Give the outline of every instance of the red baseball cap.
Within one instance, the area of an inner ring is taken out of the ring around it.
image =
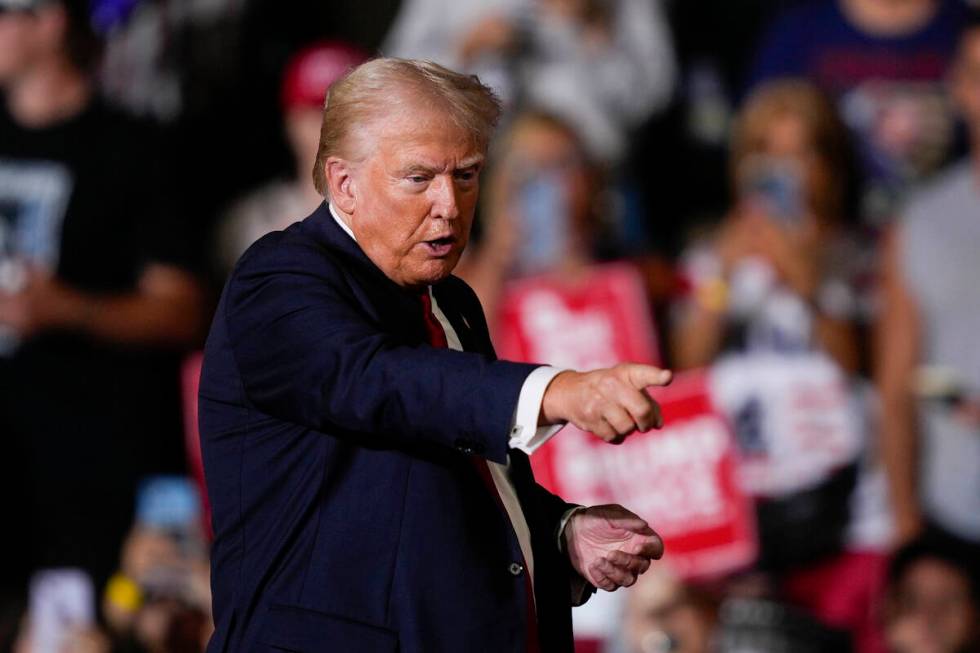
[[[322,108],[328,87],[351,69],[367,60],[369,56],[358,48],[346,43],[334,41],[325,41],[310,45],[296,53],[290,60],[285,69],[281,90],[281,101],[283,109],[287,111],[299,107],[315,107]]]

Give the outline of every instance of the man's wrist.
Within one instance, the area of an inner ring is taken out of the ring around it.
[[[572,606],[576,607],[585,603],[596,590],[593,584],[576,570],[569,559],[569,567],[571,571],[570,580],[570,595]],[[560,552],[567,556],[568,546],[566,539],[566,531],[574,516],[578,513],[587,510],[585,506],[577,505],[568,509],[563,515],[559,523],[557,534],[557,544]]]
[[[545,392],[555,377],[564,371],[560,369],[548,366],[541,366],[532,371],[525,380],[521,389],[511,428],[509,446],[530,455],[546,442],[560,429],[561,425],[541,426],[541,415]]]
[[[586,510],[586,506],[575,505],[564,512],[559,522],[557,532],[557,544],[559,551],[564,553],[567,552],[567,543],[565,537],[567,527],[571,521],[572,517],[577,513]]]
[[[565,370],[555,376],[546,388],[542,401],[538,424],[542,426],[561,424],[568,421],[567,412],[564,407],[565,384],[578,373],[570,370]]]

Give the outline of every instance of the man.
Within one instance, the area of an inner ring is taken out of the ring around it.
[[[926,527],[939,528],[980,547],[980,347],[976,341],[980,330],[980,206],[980,24],[975,17],[960,39],[958,55],[950,76],[952,95],[964,119],[971,144],[971,158],[953,167],[913,198],[887,242],[884,257],[882,314],[878,324],[877,380],[882,399],[881,446],[900,541],[910,540]]]
[[[88,3],[80,0],[0,0],[0,448],[0,500],[11,527],[7,545],[24,546],[2,569],[8,592],[26,588],[25,575],[39,567],[75,566],[85,569],[99,584],[116,568],[121,540],[129,526],[137,479],[150,471],[174,471],[182,465],[178,374],[179,350],[199,338],[203,327],[202,290],[190,270],[191,258],[175,212],[167,209],[170,191],[158,165],[163,150],[148,128],[109,109],[95,95],[91,74],[98,56],[98,43],[91,30]]]
[[[889,564],[883,614],[883,628],[888,650],[897,653],[975,653],[980,650],[980,582],[976,568],[976,552],[949,541],[921,538],[907,544],[896,552]]]
[[[669,373],[639,364],[581,373],[495,360],[483,314],[473,291],[451,274],[469,237],[485,149],[500,108],[490,91],[476,80],[430,63],[380,58],[358,67],[330,88],[313,179],[328,201],[304,221],[261,238],[243,257],[225,288],[207,345],[199,395],[202,445],[216,533],[212,556],[215,627],[209,651],[454,651],[571,651],[570,606],[582,600],[585,583],[609,590],[631,584],[662,552],[662,542],[644,521],[617,505],[577,509],[535,485],[526,456],[567,420],[612,442],[661,424],[659,409],[642,388],[669,382]]]
[[[954,56],[955,43],[964,18],[964,3],[957,0],[821,0],[790,9],[775,20],[761,41],[750,76],[752,85],[777,77],[806,77],[836,99],[842,118],[853,133],[863,179],[860,201],[862,217],[875,227],[891,220],[908,190],[929,177],[948,160],[953,144],[955,114],[944,96],[944,75]]]

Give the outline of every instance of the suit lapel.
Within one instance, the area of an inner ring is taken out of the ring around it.
[[[433,292],[440,309],[449,321],[457,335],[464,351],[486,353],[471,325],[473,318],[467,317],[461,309],[462,302],[456,297],[456,293],[450,283],[443,282],[433,286]]]
[[[392,281],[370,260],[357,243],[336,223],[325,201],[303,222],[303,227],[319,245],[339,256],[347,269],[365,294],[359,298],[366,309],[388,331],[414,343],[426,341],[421,304],[416,293],[405,290]]]

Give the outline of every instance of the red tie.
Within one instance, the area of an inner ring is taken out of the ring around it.
[[[528,627],[526,635],[526,647],[527,653],[540,653],[536,612],[533,594],[533,588],[530,577],[530,570],[522,556],[523,575],[526,593],[526,610]],[[421,296],[426,330],[429,342],[433,347],[447,348],[448,344],[445,332],[432,310],[432,301],[427,289]],[[471,459],[484,483],[509,521],[509,515],[497,490],[487,461],[483,457],[475,456]]]

